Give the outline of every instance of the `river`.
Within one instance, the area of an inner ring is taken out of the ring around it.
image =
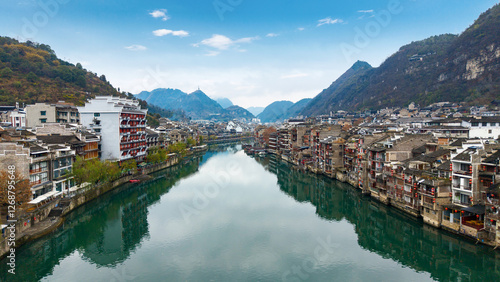
[[[424,225],[419,221],[365,197],[350,186],[324,177],[307,174],[271,157],[255,159],[245,155],[240,146],[213,148],[205,154],[182,164],[153,174],[156,180],[146,183],[125,185],[79,208],[70,214],[61,228],[49,235],[19,248],[16,252],[16,275],[7,274],[6,260],[1,260],[0,277],[3,281],[264,281],[500,281],[500,252]]]

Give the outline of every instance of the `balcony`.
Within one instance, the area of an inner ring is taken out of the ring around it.
[[[435,204],[433,203],[426,202],[424,201],[422,205],[422,206],[426,208],[433,209],[434,211],[435,207]]]
[[[453,184],[453,189],[457,189],[467,191],[471,191],[471,187],[470,186],[454,185]]]
[[[464,176],[471,177],[472,175],[472,173],[468,171],[457,170],[452,172],[455,174],[464,175]]]
[[[30,170],[30,174],[34,174],[48,171],[47,167],[43,168],[34,169]]]

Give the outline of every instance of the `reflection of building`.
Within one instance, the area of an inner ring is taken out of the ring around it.
[[[107,219],[104,227],[93,242],[85,248],[84,255],[97,265],[104,266],[109,266],[116,265],[126,260],[148,232],[147,210],[148,202],[146,190],[143,187],[138,190],[130,192],[127,203],[123,205],[112,205],[105,209]]]
[[[500,254],[496,252],[485,252],[482,248],[464,240],[427,226],[391,210],[392,209],[371,199],[363,197],[349,185],[337,182],[323,177],[305,173],[292,169],[288,165],[278,164],[271,172],[277,174],[279,187],[282,191],[299,202],[309,202],[316,207],[316,213],[324,219],[337,221],[346,220],[353,225],[357,236],[358,243],[362,248],[375,253],[382,257],[391,259],[407,267],[423,272],[428,272],[432,278],[438,281],[475,280],[487,281],[492,280],[496,281],[500,274]],[[267,159],[260,162],[267,163]]]

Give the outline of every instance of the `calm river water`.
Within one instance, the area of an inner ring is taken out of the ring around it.
[[[267,281],[483,281],[500,281],[500,251],[474,244],[444,232],[425,226],[420,222],[362,196],[352,187],[326,178],[303,173],[281,162],[269,158],[255,159],[245,155],[239,146],[214,149],[184,164],[156,173],[157,180],[140,184],[128,184],[78,209],[69,215],[63,227],[52,234],[18,249],[16,275],[7,274],[4,259],[0,266],[0,281]]]

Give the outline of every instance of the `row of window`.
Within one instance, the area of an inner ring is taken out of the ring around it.
[[[68,113],[66,112],[57,112],[57,115],[62,116],[68,116]],[[72,116],[74,116],[78,117],[79,115],[79,113],[77,112],[70,112],[71,117]],[[46,116],[47,115],[47,111],[40,111],[40,115],[42,116]]]
[[[480,123],[478,122],[472,122],[472,127],[478,127]],[[492,122],[490,123],[489,123],[491,127],[492,126],[496,126],[500,124],[500,123]],[[484,126],[488,126],[488,123],[488,122],[482,122],[481,125]]]

